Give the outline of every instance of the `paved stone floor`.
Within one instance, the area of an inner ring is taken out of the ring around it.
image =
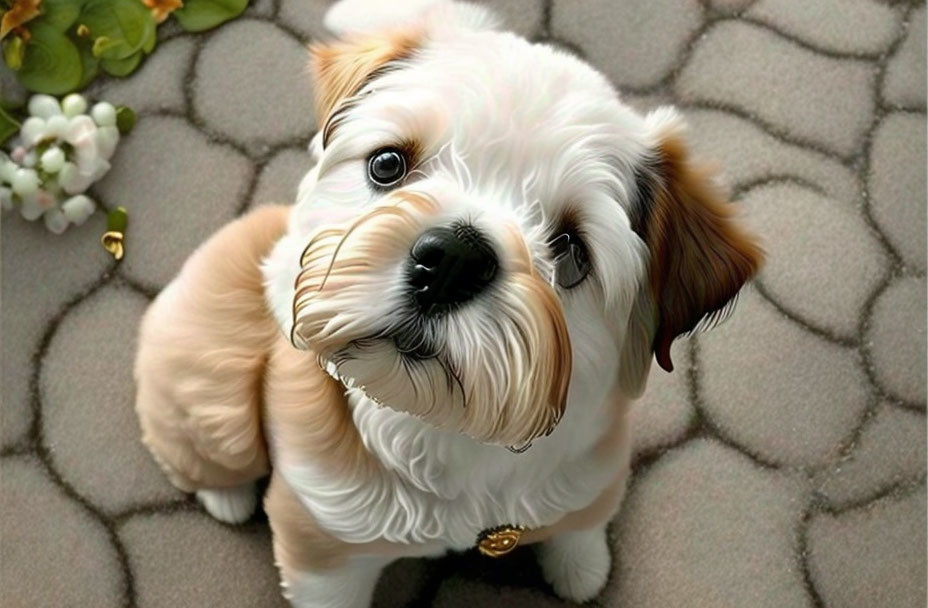
[[[770,261],[727,325],[676,346],[677,374],[655,371],[649,391],[634,414],[636,460],[627,502],[611,528],[616,560],[609,585],[595,605],[625,607],[925,607],[926,597],[926,327],[926,10],[923,2],[860,0],[508,0],[494,3],[520,33],[567,48],[596,64],[640,109],[671,101],[685,110],[698,152],[721,163],[731,192],[766,239]],[[304,45],[319,36],[326,3],[318,0],[256,0],[245,17],[204,35],[188,35],[166,27],[156,53],[131,79],[97,84],[91,94],[134,106],[141,118],[95,193],[104,206],[126,205],[131,215],[127,258],[117,266],[98,244],[103,214],[57,238],[15,217],[4,217],[2,231],[2,332],[3,340],[0,601],[4,607],[281,606],[265,522],[231,528],[216,523],[165,481],[138,441],[130,372],[136,326],[147,303],[209,233],[255,204],[293,199],[298,178],[309,168],[305,145],[313,132]],[[377,591],[377,606],[558,606],[527,549],[503,562],[482,560],[472,555],[398,562],[387,571]]]

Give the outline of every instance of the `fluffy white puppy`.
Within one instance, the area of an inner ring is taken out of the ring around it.
[[[605,527],[621,502],[629,467],[628,405],[643,389],[652,357],[670,371],[670,345],[677,336],[718,318],[762,261],[759,247],[732,220],[733,211],[687,154],[680,118],[668,107],[642,117],[623,104],[606,79],[585,63],[557,49],[499,31],[485,9],[459,3],[417,0],[400,16],[394,3],[347,0],[335,5],[326,21],[342,38],[312,47],[319,131],[312,145],[319,162],[302,182],[295,208],[264,208],[226,227],[195,253],[176,280],[159,296],[144,319],[137,362],[138,408],[146,442],[177,487],[196,492],[208,510],[223,521],[244,521],[256,507],[255,479],[272,472],[265,503],[286,595],[295,606],[367,606],[381,569],[397,557],[433,555],[476,547],[491,557],[505,554],[518,544],[536,543],[544,575],[559,595],[581,602],[598,594],[610,570]]]

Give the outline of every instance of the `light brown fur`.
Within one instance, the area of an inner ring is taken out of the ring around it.
[[[261,419],[273,427],[278,454],[293,454],[320,463],[334,474],[373,475],[381,466],[364,447],[349,410],[342,386],[319,367],[313,352],[295,350],[271,318],[264,303],[260,261],[283,232],[288,208],[267,206],[227,225],[194,253],[176,280],[152,305],[143,320],[135,374],[138,385],[137,407],[147,444],[174,483],[185,491],[239,485],[266,475],[270,471]],[[354,544],[339,541],[317,525],[285,482],[274,474],[264,503],[274,534],[275,556],[284,574],[333,568],[357,554],[392,556],[419,555],[435,552],[439,547],[378,542]],[[523,542],[540,542],[559,532],[590,527],[611,517],[625,484],[623,474],[588,508],[566,515],[553,526],[528,532]],[[612,426],[597,448],[599,458],[613,458],[627,444],[624,403],[616,406]]]
[[[325,125],[340,102],[356,93],[374,72],[388,63],[408,56],[421,45],[424,34],[416,28],[406,27],[381,32],[350,36],[343,40],[322,44],[315,44],[310,47],[311,59],[310,66],[316,86],[316,109],[318,124]]]
[[[360,435],[354,426],[342,386],[319,368],[312,353],[296,350],[282,339],[275,344],[269,367],[266,396],[267,416],[275,434],[275,442],[280,454],[297,454],[303,459],[317,463],[333,474],[373,476],[379,472],[381,464],[364,448]],[[364,543],[345,543],[331,536],[314,521],[293,491],[279,475],[274,474],[265,499],[265,507],[274,535],[275,558],[285,577],[300,572],[332,569],[342,565],[350,556],[367,555],[394,557],[427,555],[443,549],[437,545],[400,544],[383,541]],[[590,528],[610,519],[617,509],[625,488],[627,470],[622,470],[596,500],[585,508],[565,515],[553,525],[526,531],[521,544],[537,543],[564,532]],[[595,449],[597,457],[606,460],[620,459],[620,451],[629,449],[628,430],[626,418],[627,400],[617,390],[609,399],[613,416],[609,426]]]
[[[143,440],[176,486],[186,491],[238,485],[268,474],[269,466],[261,419],[261,385],[271,347],[281,334],[265,305],[259,262],[285,230],[289,209],[281,206],[264,207],[224,227],[196,251],[186,263],[175,281],[156,298],[142,321],[135,370],[137,389],[136,405],[143,433]]]

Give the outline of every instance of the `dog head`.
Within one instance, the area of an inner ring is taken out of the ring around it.
[[[676,337],[720,316],[761,262],[760,250],[732,219],[733,209],[716,192],[708,175],[693,165],[683,140],[681,119],[667,107],[642,117],[621,102],[611,85],[591,67],[559,50],[492,29],[492,19],[480,8],[449,2],[417,2],[426,6],[417,17],[392,25],[355,32],[311,49],[320,130],[313,143],[319,162],[302,183],[290,234],[306,234],[286,324],[295,347],[313,350],[331,373],[378,402],[484,441],[518,448],[552,431],[568,408],[595,407],[616,385],[631,398],[642,391],[653,354],[663,368],[671,370],[670,345]],[[349,217],[321,226],[309,220],[323,207]],[[338,4],[329,19],[338,22]]]

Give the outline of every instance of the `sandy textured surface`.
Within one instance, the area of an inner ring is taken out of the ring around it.
[[[636,458],[628,499],[610,530],[616,560],[609,584],[595,605],[613,607],[925,607],[926,598],[926,112],[926,15],[924,2],[861,0],[507,0],[494,3],[519,33],[574,51],[602,69],[637,108],[673,101],[687,114],[697,151],[724,167],[726,184],[765,239],[771,260],[728,324],[675,347],[676,374],[654,370],[650,390],[634,412]],[[310,166],[305,146],[313,132],[304,45],[320,36],[325,3],[319,0],[257,0],[244,17],[205,35],[187,35],[167,26],[154,56],[128,80],[97,83],[91,95],[134,106],[141,118],[94,194],[106,206],[126,205],[131,215],[127,258],[117,266],[97,242],[105,224],[102,214],[59,238],[17,217],[4,217],[2,229],[2,432],[0,436],[0,603],[5,607],[281,606],[266,523],[257,520],[237,529],[217,524],[166,482],[139,443],[130,371],[136,328],[144,308],[199,242],[224,223],[258,203],[292,200],[298,179]],[[470,555],[398,562],[387,570],[376,593],[377,606],[562,606],[542,580],[528,548],[501,562]],[[3,74],[4,94],[16,94]]]

